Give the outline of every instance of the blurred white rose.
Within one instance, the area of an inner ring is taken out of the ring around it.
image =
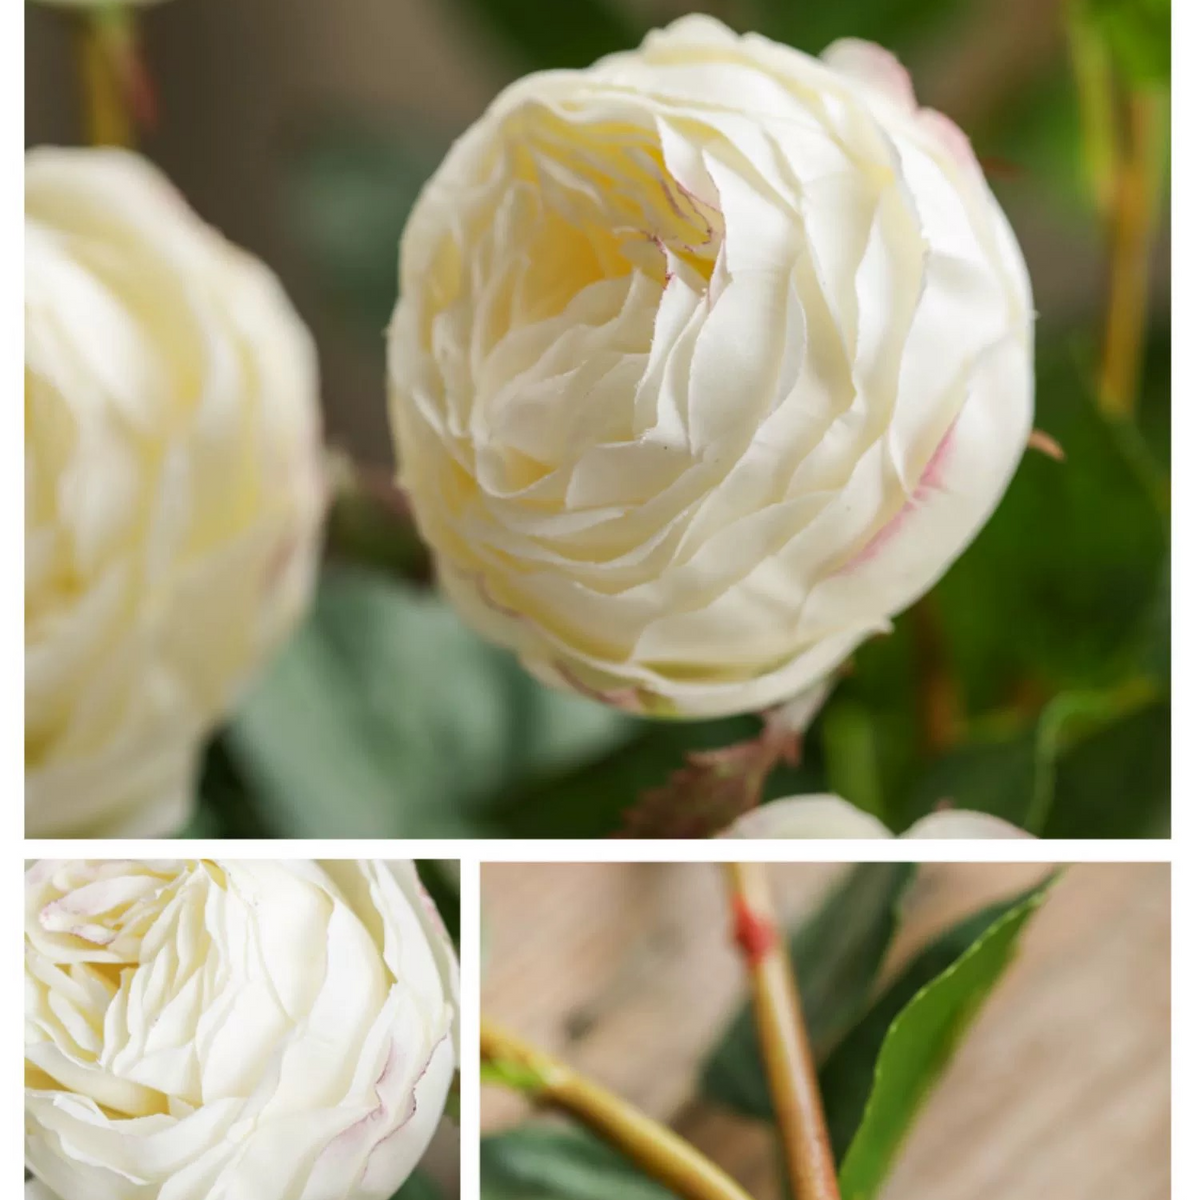
[[[722,836],[751,839],[891,838],[893,833],[878,818],[833,795],[791,796],[770,802],[739,818]],[[946,810],[930,814],[920,819],[901,836],[905,838],[969,839],[1026,838],[1030,834],[994,816],[966,811]]]
[[[198,744],[263,658],[297,622],[310,594],[324,493],[320,455],[316,360],[312,339],[269,270],[204,225],[153,166],[125,151],[40,149],[26,155],[25,319],[26,607],[26,834],[31,835],[156,835],[180,825],[191,803]]]
[[[994,509],[1026,444],[1032,419],[1031,298],[1023,257],[963,134],[941,115],[916,107],[905,70],[878,46],[838,42],[819,60],[753,35],[739,38],[712,18],[688,17],[586,70],[537,73],[510,86],[455,146],[418,200],[401,243],[400,301],[389,332],[391,410],[405,484],[449,595],[477,630],[512,648],[540,678],[645,714],[711,715],[764,708],[812,685],[936,581]]]
[[[38,862],[26,874],[25,959],[26,1159],[31,1172],[64,1200],[387,1200],[415,1168],[441,1116],[456,1064],[457,964],[435,909],[421,888],[412,862],[299,861]]]

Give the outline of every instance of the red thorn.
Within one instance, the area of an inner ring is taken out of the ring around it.
[[[773,922],[753,912],[741,897],[735,897],[733,904],[734,912],[734,937],[747,961],[749,966],[756,967],[768,956],[778,943],[778,931]]]

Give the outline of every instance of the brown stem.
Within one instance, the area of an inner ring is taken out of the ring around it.
[[[933,755],[940,755],[953,746],[959,739],[964,721],[961,690],[954,673],[940,614],[933,596],[928,594],[914,608],[914,628],[918,659],[919,714],[923,742],[926,750]]]
[[[484,1062],[500,1069],[500,1077],[538,1103],[550,1105],[575,1118],[684,1200],[752,1200],[746,1192],[729,1176],[680,1137],[622,1099],[584,1077],[556,1058],[531,1046],[484,1018],[481,1022],[481,1055]]]
[[[735,934],[750,976],[755,1015],[789,1178],[795,1200],[840,1200],[840,1191],[813,1059],[799,998],[784,942],[775,919],[766,866],[762,863],[726,865],[727,883],[735,920]]]
[[[1099,396],[1102,409],[1114,416],[1129,416],[1134,410],[1139,390],[1148,313],[1151,254],[1158,213],[1165,113],[1164,96],[1152,91],[1136,91],[1125,97],[1122,105],[1126,133],[1125,144],[1115,170],[1111,200],[1109,298],[1099,379]]]

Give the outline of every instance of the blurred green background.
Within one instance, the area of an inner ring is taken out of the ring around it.
[[[143,143],[204,216],[273,265],[318,336],[329,440],[347,455],[322,586],[313,617],[253,690],[210,750],[194,832],[217,836],[608,836],[644,790],[662,785],[690,751],[754,736],[755,718],[687,724],[641,722],[539,687],[506,654],[479,643],[429,588],[426,558],[385,484],[391,467],[383,393],[383,329],[395,298],[397,243],[411,199],[450,143],[509,79],[536,67],[582,65],[695,6],[813,52],[838,36],[866,36],[891,46],[912,70],[920,100],[952,116],[970,136],[1028,257],[1039,316],[1038,426],[1064,446],[1065,463],[1029,453],[996,517],[928,599],[897,621],[895,634],[863,647],[806,740],[802,765],[772,772],[767,796],[833,789],[899,828],[940,803],[997,813],[1050,837],[1165,836],[1169,818],[1169,231],[1164,210],[1152,259],[1146,372],[1133,420],[1102,416],[1092,382],[1108,288],[1106,238],[1089,181],[1063,5],[1055,0],[734,0],[697,6],[658,0],[574,0],[562,7],[522,0],[177,0],[145,13],[143,39],[160,94],[160,126]],[[27,141],[80,142],[72,45],[61,13],[27,8]],[[1168,0],[1078,0],[1093,33],[1136,87],[1168,86]]]

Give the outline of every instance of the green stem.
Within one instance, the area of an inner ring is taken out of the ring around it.
[[[1152,87],[1133,87],[1120,79],[1104,40],[1090,22],[1082,0],[1068,0],[1067,25],[1080,108],[1085,160],[1097,208],[1106,232],[1109,251],[1109,282],[1097,384],[1100,409],[1111,417],[1129,418],[1135,410],[1140,389],[1148,315],[1151,256],[1158,218],[1165,162],[1164,145],[1168,112],[1166,92]]]
[[[1112,198],[1117,145],[1113,93],[1113,73],[1104,44],[1085,16],[1081,0],[1071,0],[1067,7],[1067,28],[1073,69],[1079,100],[1085,166],[1101,218],[1107,224]]]
[[[129,108],[127,90],[120,76],[117,56],[114,51],[118,39],[129,35],[127,22],[133,19],[123,12],[102,9],[95,13],[82,13],[76,17],[76,35],[84,120],[88,142],[93,145],[131,147],[135,141],[132,118]]]
[[[806,1026],[784,940],[776,922],[765,864],[736,864],[726,865],[727,887],[735,919],[737,937],[749,975],[761,1051],[766,1068],[793,1200],[840,1200],[840,1190]]]
[[[481,1055],[489,1079],[514,1089],[537,1103],[551,1106],[575,1118],[684,1200],[752,1200],[736,1182],[676,1134],[620,1098],[574,1071],[567,1065],[484,1019],[481,1023]]]
[[[1121,105],[1126,127],[1125,147],[1116,168],[1110,220],[1110,272],[1109,295],[1099,379],[1099,396],[1102,409],[1113,416],[1126,417],[1133,414],[1140,389],[1148,316],[1151,259],[1160,203],[1166,116],[1165,97],[1157,91],[1139,90],[1124,97]]]

